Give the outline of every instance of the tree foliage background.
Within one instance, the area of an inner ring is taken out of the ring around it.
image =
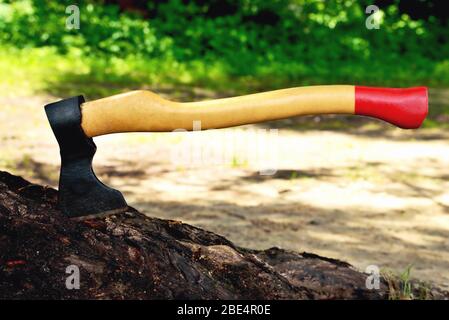
[[[109,79],[126,77],[148,83],[162,81],[189,83],[212,86],[223,83],[227,86],[237,85],[245,91],[257,87],[278,87],[288,85],[336,83],[356,83],[399,86],[406,85],[422,85],[443,86],[449,84],[449,38],[447,12],[444,8],[444,1],[370,1],[340,0],[316,1],[298,0],[197,0],[191,1],[175,0],[153,1],[77,1],[80,12],[80,29],[66,29],[66,7],[73,4],[72,0],[52,1],[38,0],[0,1],[0,40],[3,47],[24,49],[45,48],[55,55],[82,59],[89,68],[86,72]],[[365,10],[369,4],[377,4],[382,10],[374,16],[380,29],[368,29],[365,22],[369,15]]]

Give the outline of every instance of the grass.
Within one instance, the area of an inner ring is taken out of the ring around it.
[[[0,68],[2,72],[0,83],[2,90],[9,95],[30,95],[43,93],[58,96],[70,96],[82,93],[91,98],[96,98],[138,88],[178,88],[182,90],[186,88],[200,87],[212,90],[216,92],[224,91],[235,94],[251,92],[255,88],[263,86],[262,82],[250,77],[233,78],[226,73],[225,66],[219,63],[207,63],[200,61],[192,61],[188,63],[182,63],[166,57],[158,59],[149,60],[138,56],[131,56],[124,58],[89,56],[83,55],[81,51],[75,49],[64,55],[59,54],[55,49],[49,47],[20,49],[9,47],[0,47]],[[183,96],[181,91],[178,96]]]
[[[186,65],[181,65],[169,60],[159,61],[149,61],[136,57],[131,57],[124,59],[104,58],[83,56],[81,51],[73,50],[68,55],[60,55],[52,48],[32,48],[19,50],[14,48],[2,48],[0,52],[0,68],[2,72],[0,84],[4,92],[10,95],[30,95],[44,93],[60,96],[68,96],[83,93],[93,98],[116,93],[132,88],[150,86],[157,86],[163,84],[188,84],[192,82],[194,72],[200,77],[201,70],[189,70]]]
[[[241,159],[237,156],[239,155],[233,155],[233,156],[231,160],[230,166],[233,168],[244,168],[248,167],[248,163],[249,164],[247,159]]]
[[[389,299],[392,300],[425,300],[430,298],[430,292],[430,287],[427,283],[421,282],[416,282],[411,280],[412,265],[410,263],[400,274],[396,274],[389,270],[382,270],[382,277],[386,280],[389,290]]]

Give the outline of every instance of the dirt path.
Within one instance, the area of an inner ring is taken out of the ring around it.
[[[308,251],[350,262],[363,271],[369,264],[399,272],[412,263],[412,276],[449,288],[449,129],[428,129],[417,131],[395,130],[377,123],[353,128],[350,121],[337,130],[305,130],[290,121],[272,123],[268,126],[250,126],[205,133],[186,134],[138,134],[112,135],[96,139],[99,152],[95,160],[96,170],[101,179],[124,192],[129,203],[149,215],[180,220],[222,234],[239,245],[261,249],[275,246],[300,251]],[[0,98],[1,131],[0,168],[36,181],[54,186],[57,182],[59,158],[58,149],[41,108],[52,97]],[[270,167],[277,169],[275,175],[261,175],[259,159],[271,159]],[[278,133],[269,133],[267,127],[279,127]],[[188,158],[197,154],[200,149],[202,157]],[[306,119],[312,123],[319,119]]]

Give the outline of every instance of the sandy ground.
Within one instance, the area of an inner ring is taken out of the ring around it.
[[[130,205],[153,216],[178,220],[208,229],[227,237],[239,245],[260,249],[276,246],[299,251],[306,251],[350,262],[362,271],[370,264],[399,273],[412,264],[412,277],[449,289],[449,130],[435,129],[404,131],[369,121],[363,126],[355,126],[348,120],[338,130],[314,129],[313,122],[332,121],[327,118],[307,118],[308,130],[304,130],[302,124],[291,120],[274,122],[270,124],[188,134],[120,134],[96,138],[98,150],[94,168],[101,179],[124,193]],[[55,98],[42,96],[0,98],[0,168],[25,177],[37,183],[57,186],[59,163],[58,149],[41,106]],[[277,133],[269,128],[278,128]]]

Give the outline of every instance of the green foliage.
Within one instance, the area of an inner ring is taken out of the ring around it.
[[[422,85],[443,86],[449,84],[449,50],[448,31],[434,20],[412,20],[408,15],[400,14],[396,5],[392,5],[377,16],[381,28],[370,30],[365,27],[367,1],[345,0],[314,1],[298,0],[280,0],[270,1],[260,0],[194,1],[172,0],[149,2],[148,9],[150,17],[146,18],[136,13],[120,12],[117,6],[105,5],[100,1],[79,1],[81,23],[79,30],[69,30],[64,26],[67,18],[66,7],[74,3],[70,0],[55,1],[33,0],[8,1],[0,0],[0,41],[5,45],[22,48],[33,47],[52,47],[61,55],[70,55],[75,49],[97,61],[102,67],[95,70],[107,75],[109,62],[115,59],[136,63],[144,70],[163,72],[152,67],[158,62],[164,66],[169,66],[166,71],[193,70],[165,76],[175,81],[191,83],[213,87],[212,81],[221,81],[230,84],[237,79],[239,85],[244,84],[244,90],[250,91],[256,87],[279,87],[287,85],[338,83],[357,83],[395,86],[406,85]],[[153,66],[148,69],[144,61]]]

